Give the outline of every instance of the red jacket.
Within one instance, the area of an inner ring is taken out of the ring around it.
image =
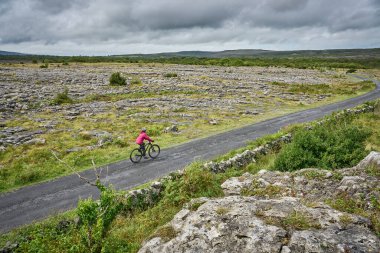
[[[143,140],[147,140],[151,142],[153,141],[146,133],[142,131],[139,135],[136,140],[136,143],[140,145],[145,141]]]

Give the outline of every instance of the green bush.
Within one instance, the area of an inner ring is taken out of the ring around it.
[[[73,99],[68,96],[68,88],[65,88],[64,92],[62,93],[58,93],[54,99],[53,99],[52,103],[53,105],[57,105],[69,103],[73,103]]]
[[[125,78],[121,76],[120,72],[116,72],[112,74],[109,81],[110,81],[110,85],[126,85],[126,80]]]
[[[356,72],[356,69],[350,69],[345,72],[347,73],[352,73]]]
[[[84,200],[80,200],[78,206],[77,213],[81,221],[81,225],[79,229],[82,239],[82,243],[88,250],[88,252],[102,252],[102,248],[104,247],[104,242],[109,233],[111,225],[121,211],[123,206],[119,193],[112,189],[103,185],[97,180],[96,185],[100,192],[100,201],[95,201],[91,198]]]
[[[161,135],[161,128],[157,126],[152,126],[154,127],[150,127],[147,131],[147,134],[150,136],[154,136],[156,137]]]
[[[48,63],[45,63],[41,65],[40,64],[40,68],[48,68],[49,67]]]
[[[140,79],[137,77],[133,77],[131,81],[131,84],[134,85],[141,85],[142,83],[141,79]]]
[[[282,171],[292,171],[309,167],[316,167],[330,169],[341,168],[347,166],[353,166],[366,156],[364,142],[370,135],[370,131],[366,129],[357,127],[346,122],[339,123],[335,121],[330,123],[316,126],[310,130],[302,129],[297,129],[294,134],[292,143],[283,147],[274,163],[275,168]]]
[[[179,76],[176,74],[178,73],[168,73],[164,74],[164,77],[170,78]]]

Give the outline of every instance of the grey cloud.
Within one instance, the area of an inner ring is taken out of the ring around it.
[[[1,1],[0,4],[0,13],[1,15],[5,13],[9,10],[11,4],[11,0],[3,0],[5,1]]]
[[[48,14],[57,14],[71,8],[71,7],[76,5],[80,1],[73,0],[69,1],[55,0],[34,0],[32,9],[40,10],[41,11]]]
[[[224,0],[220,1],[212,0],[206,1],[202,0],[184,1],[155,1],[149,0],[140,3],[132,13],[133,21],[138,23],[141,26],[153,29],[164,29],[162,30],[172,29],[198,27],[221,27],[226,20],[234,17],[244,5],[244,1],[230,1]]]
[[[330,27],[333,32],[353,29],[366,29],[380,26],[380,4],[376,9],[374,5],[372,8],[368,6],[366,7],[361,7],[357,2],[356,4],[357,6],[352,5],[345,10],[335,11],[334,15],[330,16],[329,20],[331,23]],[[349,8],[355,10],[351,12],[348,10]]]
[[[288,11],[292,11],[296,10],[298,11],[306,7],[308,0],[267,0],[269,1],[264,1],[264,3],[269,5],[270,7],[279,12]]]
[[[102,45],[106,42],[120,43],[125,44],[131,43],[142,44],[157,43],[161,45],[175,44],[180,45],[237,43],[266,44],[282,44],[314,37],[322,38],[320,34],[313,34],[313,30],[329,35],[343,33],[347,31],[365,31],[372,29],[379,31],[380,23],[380,0],[347,0],[343,2],[338,0],[237,0],[233,1],[227,0],[121,0],[65,0],[0,0],[0,45],[23,43],[35,43],[52,45],[68,42],[78,45]],[[380,35],[374,35],[378,40]],[[328,35],[325,40],[331,39]]]

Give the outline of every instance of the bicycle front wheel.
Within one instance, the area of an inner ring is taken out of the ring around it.
[[[157,158],[160,153],[160,147],[156,144],[152,145],[151,146],[148,150],[148,154],[152,159]]]
[[[140,149],[137,148],[133,150],[132,151],[130,155],[130,159],[133,163],[137,163],[141,161],[139,160],[141,160],[143,155],[142,154]]]

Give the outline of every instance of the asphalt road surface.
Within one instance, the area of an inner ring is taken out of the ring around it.
[[[138,164],[131,164],[130,159],[107,165],[108,169],[103,169],[103,177],[102,182],[113,184],[116,189],[127,189],[137,186],[184,167],[195,160],[207,160],[234,149],[245,146],[247,142],[268,134],[277,132],[280,128],[290,124],[310,121],[320,118],[333,112],[358,105],[366,101],[373,100],[380,97],[380,82],[376,80],[377,88],[373,91],[359,97],[313,109],[298,112],[275,118],[258,123],[205,138],[196,140],[174,147],[162,150],[160,156],[155,160],[143,160]],[[50,215],[56,214],[76,207],[79,198],[98,197],[97,188],[88,185],[79,179],[77,175],[70,175],[47,182],[22,188],[12,192],[0,194],[0,233],[7,232],[14,228],[43,219]],[[81,173],[84,177],[94,178],[94,170],[89,170]]]

